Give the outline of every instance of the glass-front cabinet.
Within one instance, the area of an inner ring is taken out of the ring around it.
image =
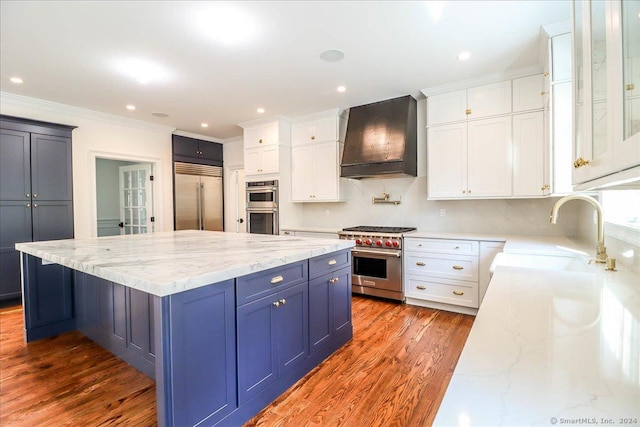
[[[574,157],[572,183],[579,189],[585,189],[640,177],[640,0],[574,0],[573,7],[574,102]]]

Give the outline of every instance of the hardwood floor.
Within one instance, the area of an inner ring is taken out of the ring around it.
[[[353,301],[354,339],[302,379],[244,426],[390,426],[427,426],[431,424],[472,325],[474,317],[354,296]],[[81,426],[102,426],[117,425],[152,426],[156,424],[155,383],[76,331],[25,345],[23,338],[22,307],[0,308],[0,426],[66,425]]]

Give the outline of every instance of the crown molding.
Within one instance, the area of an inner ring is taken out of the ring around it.
[[[78,123],[73,120],[86,119],[94,120],[106,123],[163,133],[172,133],[176,128],[157,124],[96,111],[54,102],[41,99],[28,97],[7,92],[0,92],[0,113],[10,115],[15,115],[14,111],[5,112],[5,109],[11,106],[19,107],[28,109],[30,113],[28,118],[38,120],[51,121],[51,118],[46,114],[61,114],[67,116],[71,123],[65,123],[69,125],[80,127]]]
[[[218,143],[222,143],[225,141],[218,138],[207,136],[189,132],[179,130],[175,130],[172,134],[201,140]]]
[[[502,72],[491,74],[485,76],[469,79],[432,87],[420,90],[427,97],[470,88],[499,82],[532,75],[542,73],[544,68],[540,65],[534,65],[532,66],[510,70],[506,70]]]

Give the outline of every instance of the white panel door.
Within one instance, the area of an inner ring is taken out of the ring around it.
[[[292,202],[306,202],[311,200],[315,190],[314,177],[314,155],[313,146],[307,145],[305,146],[292,148]]]
[[[467,108],[471,110],[468,119],[473,119],[503,114],[507,114],[511,112],[512,97],[511,90],[511,81],[508,80],[503,82],[475,87],[467,90]]]
[[[428,198],[462,198],[467,196],[467,123],[459,123],[459,124],[431,127],[428,130],[427,151],[427,158],[428,164],[427,175]]]
[[[545,102],[548,98],[545,88],[545,80],[543,74],[539,74],[516,79],[513,80],[513,113],[534,110],[538,110],[545,107]]]
[[[315,190],[313,201],[335,201],[339,199],[339,188],[338,184],[339,180],[338,144],[334,141],[315,145],[313,152],[315,162],[314,175]]]
[[[532,113],[513,115],[513,196],[517,197],[534,196],[543,196],[545,191],[543,188],[545,180],[544,173],[545,169],[544,158],[544,141],[545,143],[543,112],[542,111]]]
[[[430,96],[427,99],[427,121],[429,126],[437,124],[449,123],[453,122],[464,121],[467,117],[465,112],[467,107],[467,90],[462,90],[445,94]]]
[[[468,177],[467,191],[469,197],[510,197],[512,192],[512,155],[511,132],[511,116],[468,122],[468,141],[467,145],[468,155],[468,165],[467,169]]]
[[[143,234],[154,231],[151,219],[153,215],[153,191],[151,178],[152,172],[152,164],[135,164],[137,165],[123,166],[119,167],[120,214],[121,228],[121,234]]]

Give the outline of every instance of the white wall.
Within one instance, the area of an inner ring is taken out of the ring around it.
[[[66,105],[5,93],[0,95],[0,113],[7,115],[55,123],[77,126],[73,133],[72,151],[73,165],[74,223],[76,239],[97,236],[96,177],[96,157],[156,163],[155,193],[156,199],[156,231],[173,230],[172,185],[172,159],[171,142],[172,128],[96,112]]]

